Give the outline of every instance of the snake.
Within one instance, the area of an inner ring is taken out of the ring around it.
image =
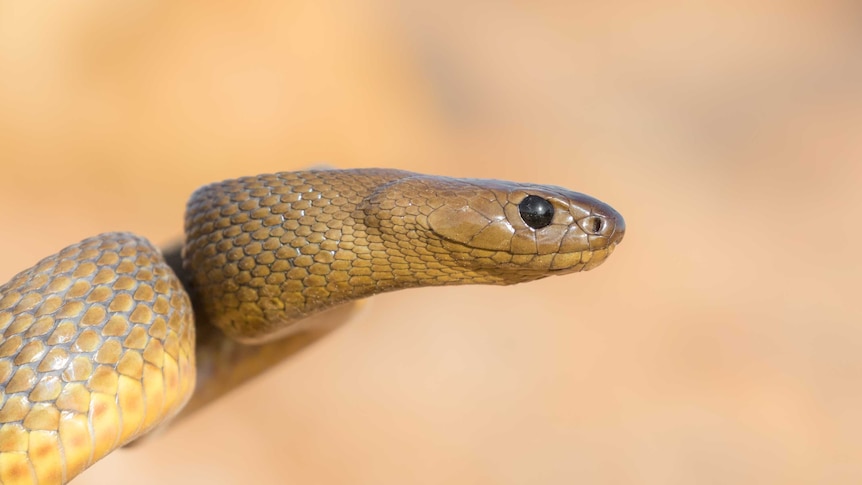
[[[559,187],[484,179],[459,179],[391,169],[350,169],[285,172],[238,178],[207,185],[194,192],[187,203],[184,241],[177,250],[160,250],[143,237],[127,232],[104,233],[73,244],[23,270],[0,288],[0,484],[63,484],[114,450],[137,440],[150,431],[236,387],[308,343],[314,327],[306,324],[378,293],[414,287],[474,284],[508,285],[593,269],[608,258],[625,233],[625,220],[612,207],[592,197]]]

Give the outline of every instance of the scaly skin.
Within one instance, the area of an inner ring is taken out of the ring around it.
[[[75,244],[25,270],[0,289],[0,483],[65,483],[112,450],[134,440],[178,413],[188,401],[194,410],[264,370],[326,332],[332,324],[298,325],[299,321],[329,308],[385,291],[422,286],[468,284],[510,284],[595,268],[608,257],[624,234],[624,221],[612,208],[592,198],[560,188],[486,180],[461,180],[393,170],[359,170],[290,172],[225,181],[199,189],[188,202],[183,262],[169,265],[145,239],[126,233],[107,233]],[[539,196],[553,206],[553,217],[538,229],[528,226],[518,208],[527,195]]]
[[[139,436],[176,413],[188,399],[194,386],[194,332],[191,303],[181,284],[156,249],[143,239],[127,233],[111,233],[87,239],[39,262],[0,288],[0,405],[0,482],[5,484],[64,483],[119,446]]]

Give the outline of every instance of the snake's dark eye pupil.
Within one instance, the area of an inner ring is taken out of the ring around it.
[[[520,202],[519,207],[520,214],[525,223],[532,228],[537,229],[548,226],[552,221],[554,213],[554,209],[551,203],[547,200],[541,197],[533,195],[529,195]]]

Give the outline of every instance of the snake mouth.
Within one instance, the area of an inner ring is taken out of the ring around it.
[[[600,249],[576,251],[568,253],[559,253],[554,257],[548,270],[551,273],[558,275],[591,270],[602,264],[615,250],[617,242],[612,242],[605,247]]]

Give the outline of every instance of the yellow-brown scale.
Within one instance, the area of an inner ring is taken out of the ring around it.
[[[175,413],[190,396],[193,387],[194,365],[192,312],[188,297],[172,270],[165,264],[158,251],[145,240],[126,233],[111,233],[87,239],[39,262],[0,288],[0,484],[64,483],[115,448],[136,438]]]

